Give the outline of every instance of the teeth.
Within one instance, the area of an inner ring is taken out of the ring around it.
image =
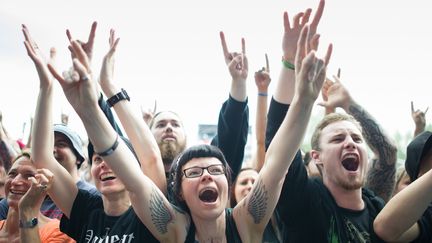
[[[102,180],[105,180],[111,178],[115,178],[115,174],[111,172],[103,174],[100,176],[101,181]]]
[[[11,193],[20,195],[24,195],[26,192],[11,190],[10,191]]]

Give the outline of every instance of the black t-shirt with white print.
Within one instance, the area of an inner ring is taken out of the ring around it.
[[[100,196],[92,195],[85,191],[79,190],[72,207],[70,219],[65,216],[62,217],[60,225],[60,230],[65,233],[78,242],[123,242],[127,243],[138,242],[158,242],[137,216],[131,206],[125,213],[120,216],[109,216],[104,213],[102,199]]]

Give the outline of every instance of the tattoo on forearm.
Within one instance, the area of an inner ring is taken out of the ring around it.
[[[251,191],[252,194],[248,202],[247,209],[250,214],[253,218],[254,219],[254,223],[257,224],[261,223],[261,222],[265,215],[267,207],[268,193],[265,188],[265,186],[260,178],[256,183],[256,184],[252,192]],[[246,203],[246,200],[243,202]]]
[[[373,163],[369,172],[367,180],[367,186],[386,201],[390,198],[394,187],[395,179],[395,167],[397,156],[397,149],[382,129],[369,113],[357,104],[349,106],[349,111],[360,123],[363,129],[363,133],[367,142],[376,155],[377,158],[372,160]]]
[[[167,233],[167,229],[168,223],[172,221],[173,217],[170,211],[167,206],[166,206],[162,197],[158,192],[157,190],[153,189],[151,194],[150,203],[150,209],[152,221],[159,233],[163,234]]]

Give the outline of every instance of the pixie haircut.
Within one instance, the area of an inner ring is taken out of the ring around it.
[[[311,138],[311,146],[313,150],[315,150],[319,151],[320,149],[319,143],[322,131],[324,128],[333,123],[341,121],[347,121],[352,122],[362,133],[362,128],[359,122],[352,116],[348,114],[344,113],[332,113],[327,115],[318,123],[318,124],[315,129]]]
[[[229,191],[231,186],[231,170],[221,150],[217,147],[210,145],[203,144],[199,145],[193,146],[187,149],[182,153],[176,157],[173,162],[170,169],[170,174],[168,182],[168,195],[170,202],[184,211],[190,213],[190,210],[183,199],[181,195],[181,186],[183,175],[182,167],[191,160],[195,158],[216,158],[220,160],[225,170],[225,175],[227,179],[228,183],[228,187]]]

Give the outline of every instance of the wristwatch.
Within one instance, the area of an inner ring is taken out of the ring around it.
[[[21,220],[19,220],[19,227],[22,228],[34,228],[38,223],[38,218],[36,217],[34,217],[28,221],[24,221],[24,222]]]
[[[108,103],[110,107],[112,107],[118,102],[122,100],[126,100],[130,101],[130,98],[127,93],[124,89],[121,89],[121,91],[115,95],[111,97],[107,100],[107,104]]]

